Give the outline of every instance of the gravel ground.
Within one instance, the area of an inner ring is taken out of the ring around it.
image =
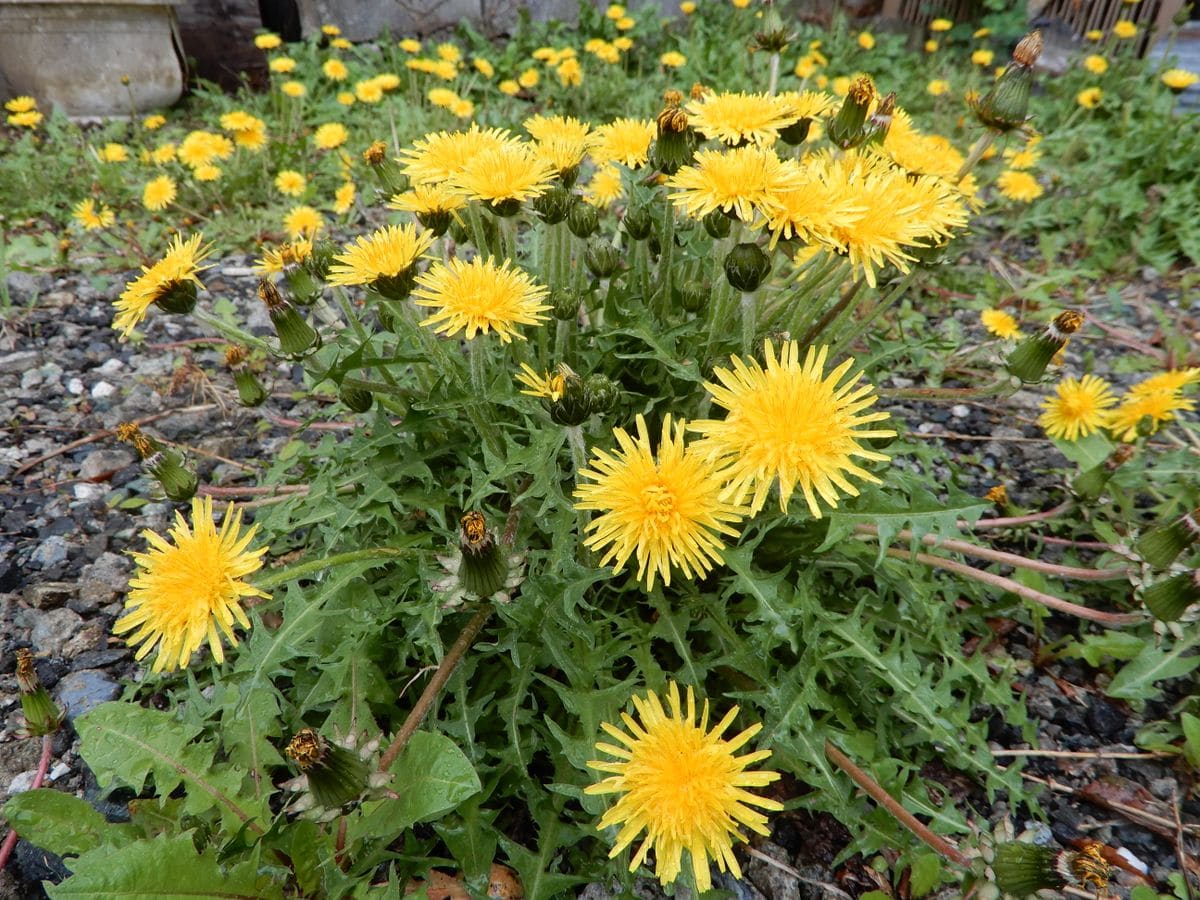
[[[40,677],[68,712],[68,720],[121,693],[123,683],[137,674],[130,650],[110,635],[132,567],[126,551],[142,548],[141,530],[168,527],[170,503],[127,503],[151,491],[131,450],[104,433],[120,422],[155,416],[152,433],[188,447],[205,484],[246,482],[245,454],[267,455],[296,431],[286,420],[300,415],[288,397],[300,374],[291,364],[274,371],[273,398],[260,410],[241,409],[220,363],[219,346],[195,341],[208,335],[180,316],[151,315],[142,349],[119,343],[111,328],[109,300],[124,281],[118,276],[108,286],[81,275],[54,277],[17,272],[8,276],[14,307],[0,323],[0,670],[0,801],[30,786],[38,754],[37,742],[16,737],[21,720],[13,671],[17,647],[33,647]],[[968,459],[968,486],[980,493],[1003,480],[1017,503],[1037,509],[1054,493],[1041,474],[1062,461],[1035,424],[1041,393],[1021,392],[1009,404],[891,404],[913,429]],[[724,882],[738,897],[774,900],[836,896],[829,884],[853,895],[881,887],[861,858],[833,865],[849,834],[831,818],[798,812],[777,815],[770,841],[757,844],[760,851],[799,869],[806,882],[754,858],[741,882]],[[1132,737],[1143,721],[1164,714],[1166,705],[1152,704],[1140,714],[1105,699],[1089,671],[1068,661],[1033,670],[1023,684],[1030,713],[1040,720],[1040,746],[1073,751],[1134,751]],[[1029,760],[1027,772],[1076,790],[1106,777],[1111,789],[1170,818],[1177,799],[1184,821],[1200,821],[1190,774],[1164,761],[1040,757]],[[1172,837],[1064,791],[1044,797],[1049,832],[1062,842],[1085,835],[1125,849],[1147,864],[1157,885],[1180,866]],[[1179,326],[1195,334],[1198,323],[1178,309],[1178,292],[1150,278],[1121,290],[1121,331],[1127,341],[1154,342],[1157,308],[1175,316]],[[0,897],[44,897],[38,881],[64,877],[62,862],[22,842],[8,871],[0,873]],[[49,785],[93,800],[106,814],[120,807],[102,800],[80,757],[72,728],[56,738]],[[234,257],[218,264],[208,290],[258,311],[249,259]],[[1030,658],[1034,636],[1017,627],[1003,637],[1010,655]],[[1128,348],[1115,338],[1078,345],[1097,352],[1101,368]],[[987,805],[951,773],[929,773],[985,810]],[[996,748],[1021,748],[1019,733],[997,724],[992,735]],[[992,823],[1010,816],[1022,829],[1029,813],[1008,810],[1002,799],[989,810]],[[595,884],[582,893],[591,900],[612,896]],[[979,334],[973,313],[959,312],[961,324]],[[252,447],[243,438],[266,423]],[[1119,897],[1136,881],[1121,875]],[[1103,286],[1096,289],[1096,304],[1107,304]],[[270,333],[264,316],[251,329]],[[653,884],[642,895],[660,896]],[[890,387],[911,386],[894,377]]]

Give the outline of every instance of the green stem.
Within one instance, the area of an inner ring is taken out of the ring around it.
[[[669,314],[671,307],[675,229],[675,217],[674,206],[668,201],[666,205],[666,211],[662,241],[662,247],[659,265],[660,283],[661,287],[657,307],[660,315],[663,319]]]
[[[810,344],[828,328],[838,322],[847,311],[852,308],[852,302],[866,282],[861,276],[851,285],[843,290],[840,299],[822,317],[816,324],[807,330],[800,342],[801,346]]]
[[[471,383],[476,398],[481,399],[485,396],[486,380],[486,364],[487,350],[482,335],[467,341]]]
[[[952,180],[954,184],[960,183],[978,162],[995,139],[997,133],[989,128],[980,136],[972,147],[967,158]]]
[[[767,92],[769,96],[774,96],[777,92],[780,69],[780,54],[776,52],[771,54],[769,61],[769,69],[768,88]]]
[[[214,329],[228,339],[232,341],[254,347],[272,356],[279,356],[279,351],[263,340],[251,334],[238,326],[232,325],[210,314],[195,308],[190,314],[193,319]]]
[[[493,255],[486,240],[484,228],[477,203],[472,202],[467,205],[466,215],[473,242],[483,258],[490,259]]]
[[[566,361],[572,324],[571,322],[562,320],[556,320],[555,340],[553,361],[557,363]]]
[[[849,347],[884,311],[896,303],[902,296],[911,284],[917,272],[914,267],[892,291],[883,299],[876,303],[870,312],[850,330],[848,334],[834,342],[831,355],[835,356],[844,349]]]
[[[426,553],[426,550],[417,548],[376,547],[353,551],[349,551],[306,561],[268,573],[257,581],[256,588],[266,591],[286,582],[332,567],[365,560],[395,558]]]
[[[750,355],[753,348],[756,329],[757,303],[755,292],[742,292],[740,301],[741,323],[741,347],[743,355]]]

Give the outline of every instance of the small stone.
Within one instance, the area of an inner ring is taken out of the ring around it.
[[[85,626],[67,640],[62,647],[62,656],[69,658],[73,658],[84,652],[96,651],[102,649],[106,646],[107,638],[107,630],[97,623],[92,623]]]
[[[7,354],[0,356],[0,374],[19,374],[37,366],[39,359],[39,351],[26,350]]]
[[[71,773],[71,767],[65,763],[60,762],[54,766],[49,773],[48,778],[49,781],[56,781]]]
[[[117,391],[117,387],[106,381],[101,381],[94,385],[90,392],[93,399],[104,399],[113,396]]]
[[[1094,698],[1090,704],[1086,716],[1087,724],[1097,736],[1109,740],[1117,738],[1126,725],[1126,718],[1117,708],[1103,700]]]
[[[54,656],[61,656],[64,645],[80,631],[84,621],[80,615],[68,609],[62,608],[47,611],[39,615],[31,631],[30,641],[38,651]]]
[[[53,609],[65,605],[76,592],[76,585],[66,582],[51,581],[33,585],[26,592],[24,598],[29,605],[37,609]]]
[[[1178,797],[1178,783],[1174,778],[1168,777],[1162,777],[1150,780],[1147,787],[1151,794],[1159,800],[1170,801]]]
[[[127,450],[120,448],[106,448],[93,451],[84,459],[79,471],[79,478],[88,481],[107,480],[110,476],[132,464],[134,460],[133,455]]]
[[[89,502],[102,498],[107,492],[107,488],[103,485],[86,482],[77,482],[72,489],[73,496],[78,500],[82,501]]]
[[[30,564],[41,569],[47,569],[60,564],[67,560],[69,549],[69,543],[60,535],[55,534],[40,543],[30,556]]]
[[[130,574],[131,564],[128,558],[114,553],[104,552],[94,562],[84,567],[80,574],[79,599],[87,608],[75,610],[79,612],[89,612],[109,602],[126,591]]]
[[[20,773],[13,778],[7,788],[7,794],[11,796],[31,790],[37,773],[37,769],[30,769]]]
[[[85,386],[82,380],[77,377],[72,377],[67,383],[66,388],[69,393],[76,396],[84,394]]]
[[[42,374],[39,369],[29,369],[24,372],[21,379],[21,389],[24,391],[29,391],[41,385],[44,379]]]
[[[121,372],[125,367],[124,361],[119,358],[114,357],[109,359],[96,369],[97,373],[105,377],[111,377]]]
[[[958,404],[951,407],[950,413],[956,418],[964,418],[968,416],[970,412],[970,408],[964,404]]]
[[[120,691],[119,685],[103,671],[94,669],[83,669],[69,674],[62,679],[58,686],[57,697],[69,721],[73,723],[76,718],[101,704],[117,697]]]

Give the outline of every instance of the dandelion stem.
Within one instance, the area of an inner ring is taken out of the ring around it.
[[[577,425],[564,427],[571,451],[574,470],[574,475],[578,478],[579,473],[586,466],[587,450],[581,427]]]
[[[774,96],[777,92],[780,69],[780,54],[776,52],[771,54],[769,61],[768,87],[767,92],[769,96]]]
[[[555,362],[562,362],[566,359],[568,348],[572,323],[568,321],[560,320],[556,320],[554,354],[553,358]]]
[[[740,301],[741,321],[741,347],[743,355],[749,355],[752,351],[756,330],[757,307],[756,296],[754,292],[742,292]]]
[[[268,343],[239,327],[226,322],[215,316],[195,308],[190,314],[196,321],[209,326],[220,333],[227,339],[254,347],[272,356],[279,356],[279,351]]]
[[[386,773],[415,733],[453,672],[494,611],[492,603],[485,601],[468,623],[442,660],[434,674],[380,760],[379,771]]]
[[[675,229],[675,212],[673,204],[667,203],[664,221],[664,232],[662,238],[659,265],[660,284],[661,286],[657,304],[660,316],[665,318],[671,307]]]
[[[847,335],[837,340],[832,350],[834,356],[851,346],[854,341],[885,311],[897,302],[903,295],[911,284],[917,272],[914,267],[885,298],[877,302],[870,312],[854,325]]]
[[[843,290],[839,299],[821,318],[816,324],[809,328],[800,341],[801,346],[809,345],[844,314],[851,306],[852,302],[865,283],[864,278],[859,278]]]
[[[995,139],[997,133],[990,129],[985,129],[970,150],[968,156],[952,180],[955,185],[959,184],[979,161]]]
[[[41,787],[47,773],[52,753],[53,741],[53,734],[42,735],[42,748],[40,760],[30,789],[35,790]],[[0,871],[4,870],[19,837],[15,829],[10,826],[9,832],[0,848]]]
[[[340,553],[309,560],[268,573],[257,581],[255,586],[264,591],[269,590],[279,585],[332,567],[366,560],[396,558],[427,553],[426,549],[407,547],[391,547],[381,546]]]

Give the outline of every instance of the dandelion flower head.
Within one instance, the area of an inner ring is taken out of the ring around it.
[[[799,116],[785,97],[760,93],[743,93],[711,92],[687,104],[686,109],[692,127],[706,137],[734,147],[747,142],[769,147],[778,139],[780,131],[798,120]]]
[[[373,284],[382,279],[396,278],[410,271],[427,252],[434,240],[429,232],[418,233],[415,224],[387,226],[367,236],[360,236],[335,257],[335,264],[331,266],[328,279],[330,284],[346,286]]]
[[[529,275],[506,260],[498,267],[492,259],[484,260],[476,256],[469,263],[455,257],[447,263],[438,262],[417,278],[417,288],[413,293],[415,304],[437,310],[419,324],[433,326],[436,332],[452,336],[465,329],[466,340],[473,340],[477,334],[495,331],[503,343],[508,343],[513,336],[524,339],[514,326],[538,324],[546,319],[544,312],[552,307],[543,302],[548,295],[548,290],[534,281]]]
[[[265,547],[249,550],[258,526],[243,530],[241,511],[235,511],[232,504],[226,509],[219,531],[213,522],[212,497],[193,498],[191,528],[179,512],[167,539],[151,530],[142,532],[150,545],[148,552],[131,554],[139,570],[131,582],[123,616],[114,624],[114,634],[133,632],[125,638],[130,645],[140,645],[135,658],[141,660],[157,647],[158,651],[152,668],[155,672],[187,666],[193,654],[206,642],[218,663],[225,661],[221,634],[236,646],[233,625],[251,626],[241,606],[241,598],[270,596],[243,580],[261,567]]]
[[[732,845],[745,839],[741,825],[758,834],[768,835],[766,816],[757,810],[779,811],[783,805],[746,789],[766,786],[780,778],[777,772],[747,769],[770,756],[768,749],[736,755],[761,729],[761,722],[751,725],[730,739],[721,737],[740,712],[735,706],[710,730],[707,699],[698,718],[694,690],[688,686],[685,707],[675,682],[668,684],[666,707],[653,691],[632,698],[638,718],[622,712],[623,729],[606,722],[600,727],[617,743],[598,742],[595,749],[615,759],[589,761],[586,765],[610,776],[583,789],[589,795],[612,793],[622,795],[600,820],[599,829],[620,825],[610,857],[618,855],[645,831],[645,837],[631,859],[630,872],[642,865],[652,849],[655,854],[655,873],[664,886],[679,877],[686,849],[699,891],[711,889],[710,859],[722,870],[742,876]]]
[[[681,168],[668,180],[669,198],[692,218],[699,219],[717,210],[735,214],[744,222],[751,223],[756,213],[775,193],[795,187],[799,180],[799,173],[795,166],[780,159],[773,150],[751,144],[737,148],[720,150],[702,150],[697,153],[692,164]]]
[[[646,163],[650,145],[656,134],[656,128],[653,120],[643,119],[620,118],[594,129],[590,155],[599,166],[608,163],[620,163],[630,168],[636,168]]]
[[[1022,336],[1017,320],[1006,311],[998,309],[988,309],[980,312],[980,319],[986,330],[997,337],[1007,340],[1013,340]]]
[[[507,130],[496,128],[481,129],[478,125],[472,125],[468,131],[440,132],[429,134],[415,142],[412,147],[401,152],[399,159],[404,172],[417,183],[430,183],[443,181],[458,173],[477,155],[487,150],[495,150],[515,140]]]
[[[1045,411],[1039,418],[1039,423],[1050,437],[1071,441],[1086,437],[1104,427],[1108,419],[1107,409],[1117,402],[1109,384],[1095,375],[1086,375],[1079,379],[1066,378],[1057,385],[1055,396],[1045,400],[1041,405]]]
[[[164,257],[149,267],[142,267],[142,275],[128,284],[114,305],[116,311],[112,327],[122,332],[122,337],[127,338],[143,319],[151,306],[177,288],[189,284],[199,287],[203,286],[196,274],[207,267],[199,264],[211,251],[211,246],[201,247],[202,236],[198,233],[186,240],[177,235],[170,244]]]

